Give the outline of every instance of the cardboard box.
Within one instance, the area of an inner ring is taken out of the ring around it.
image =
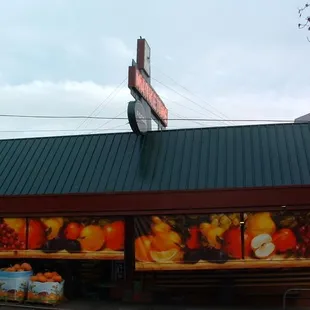
[[[58,303],[63,300],[64,296],[64,280],[60,283],[56,282],[45,282],[45,283],[33,281],[29,281],[28,290],[27,301],[37,303],[50,304],[54,304]]]
[[[31,275],[32,277],[33,272],[31,271],[9,272],[0,270],[0,300],[17,301],[23,301],[27,294],[28,285]]]

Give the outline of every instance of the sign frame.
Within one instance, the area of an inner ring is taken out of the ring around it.
[[[142,100],[134,100],[136,101],[131,101],[128,103],[127,112],[129,122],[130,126],[134,133],[142,135],[144,135],[149,131],[151,130],[151,113],[150,109],[146,103]]]
[[[151,51],[150,47],[145,39],[140,38],[140,39],[137,40],[137,65],[139,70],[142,71],[143,71],[147,78],[149,80],[151,76],[151,64],[150,60],[151,56]]]
[[[167,127],[168,123],[168,110],[158,94],[157,93],[144,77],[142,73],[138,69],[136,66],[130,66],[128,72],[128,87],[133,90],[142,97],[151,108],[153,114],[163,127]]]

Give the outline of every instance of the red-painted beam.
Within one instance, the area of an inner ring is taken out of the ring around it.
[[[193,213],[222,212],[255,211],[264,208],[270,210],[277,210],[283,205],[287,206],[287,209],[295,208],[301,209],[310,207],[310,186],[293,186],[289,187],[257,188],[226,190],[186,191],[141,192],[123,193],[58,195],[26,196],[14,196],[0,197],[0,214],[12,215],[49,214],[81,214],[124,215],[151,214],[174,214],[178,213],[185,214]]]

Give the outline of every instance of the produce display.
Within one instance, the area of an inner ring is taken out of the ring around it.
[[[0,269],[0,300],[21,302],[26,300],[30,302],[48,304],[55,304],[63,300],[64,281],[61,275],[59,275],[56,271],[40,273],[33,274],[32,266],[25,262],[20,264],[17,264]]]
[[[135,220],[135,231],[136,235],[135,242],[135,255],[136,261],[146,263],[168,264],[172,263],[176,265],[176,269],[181,268],[178,264],[217,263],[224,263],[229,260],[242,258],[242,251],[240,221],[240,214],[236,213],[232,214],[214,214],[202,216],[180,216],[160,217],[156,216],[150,217],[140,217]]]
[[[38,273],[31,277],[29,282],[28,287],[27,301],[35,303],[51,304],[55,304],[63,300],[64,282],[63,278],[55,271],[51,272],[49,271],[44,273]]]
[[[32,276],[30,279],[33,282],[39,282],[44,283],[48,282],[53,283],[57,283],[55,282],[61,283],[63,280],[61,276],[56,272],[55,271],[51,272],[47,271],[49,272],[42,273],[40,272]]]
[[[0,270],[0,300],[17,301],[23,301],[25,298],[27,293],[28,285],[29,280],[32,274],[32,267],[27,263],[23,263],[21,264],[16,264]]]
[[[25,219],[17,218],[0,218],[0,251],[3,250],[12,250],[25,249],[26,241],[26,221]]]
[[[32,271],[32,266],[30,264],[23,262],[25,263],[20,264],[16,264],[12,266],[8,266],[10,267],[0,269],[0,271],[9,272],[17,272]]]

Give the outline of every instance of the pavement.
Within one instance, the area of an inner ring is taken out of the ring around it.
[[[70,301],[57,306],[47,306],[24,304],[18,304],[0,303],[0,310],[18,310],[16,309],[25,310],[90,310],[238,310],[252,310],[261,310],[261,307],[225,307],[203,306],[191,306],[179,305],[175,306],[169,305],[138,305],[119,303],[115,303],[100,301]],[[288,307],[287,310],[297,310],[310,309],[305,307],[296,308]],[[271,307],[270,309],[275,310],[279,310],[283,308],[279,307]]]
[[[74,301],[76,302],[65,303],[58,306],[47,306],[20,304],[0,304],[0,310],[12,310],[16,309],[25,310],[39,310],[43,309],[48,310],[221,310],[231,310],[240,309],[245,310],[256,309],[251,307],[243,308],[229,308],[206,306],[184,306],[180,305],[176,306],[168,305],[135,305],[116,303],[94,302],[82,302]],[[296,308],[289,308],[286,310],[297,310]],[[272,310],[280,310],[281,308],[276,309],[272,307]],[[303,310],[299,307],[298,310]],[[262,308],[256,308],[257,310]]]
[[[0,303],[0,310],[12,310],[16,309],[25,310],[58,310],[196,310],[211,309],[208,307],[196,307],[182,306],[160,305],[139,305],[119,303],[111,303],[100,301],[96,302],[92,301],[87,302],[85,301],[73,301],[56,306],[47,306],[24,304],[20,304]]]

